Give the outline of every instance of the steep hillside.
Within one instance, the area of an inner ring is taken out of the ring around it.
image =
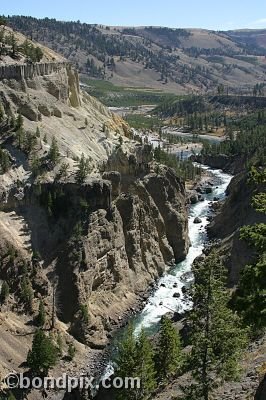
[[[235,41],[246,47],[248,49],[255,54],[265,55],[266,43],[266,32],[265,28],[260,30],[243,30],[229,31],[227,32],[228,36],[232,38]]]
[[[265,82],[265,49],[263,39],[266,31],[228,32],[218,32],[199,29],[174,29],[155,27],[142,27],[132,28],[82,24],[78,22],[63,22],[47,19],[39,20],[28,17],[10,17],[8,23],[28,36],[37,40],[49,46],[77,65],[80,71],[92,77],[109,80],[117,85],[152,88],[175,93],[198,92],[216,92],[219,84],[227,86],[234,92],[248,92],[255,84]]]
[[[225,263],[229,270],[229,282],[230,286],[236,285],[239,280],[241,272],[244,266],[253,261],[255,254],[253,247],[247,246],[246,242],[240,239],[240,228],[246,225],[251,225],[255,223],[266,223],[266,217],[255,211],[252,205],[252,198],[256,192],[265,192],[265,184],[258,187],[251,183],[248,179],[247,174],[242,173],[235,176],[232,181],[227,190],[228,196],[218,213],[209,227],[209,233],[216,238],[221,238],[220,250],[223,255]]]
[[[67,61],[49,49],[42,47],[42,56],[38,63],[25,60],[25,55],[20,43],[25,43],[26,38],[5,28],[5,37],[13,36],[16,44],[15,53],[5,45],[0,62],[0,90],[1,112],[1,145],[10,151],[11,155],[20,161],[9,172],[5,182],[17,175],[22,177],[32,165],[33,158],[44,159],[49,152],[53,137],[55,136],[61,161],[70,166],[69,174],[75,167],[77,158],[83,154],[90,159],[90,170],[97,172],[99,165],[106,161],[112,150],[119,142],[119,136],[129,135],[129,129],[124,122],[110,113],[108,109],[96,100],[80,90],[78,74]],[[16,118],[20,118],[20,125],[23,125],[23,132],[16,133]],[[21,143],[22,138],[24,142],[30,141],[34,143],[34,148],[26,149],[27,143]],[[53,175],[53,171],[46,171],[48,176]],[[30,47],[32,42],[27,41]]]
[[[36,328],[41,326],[61,353],[52,375],[59,376],[64,372],[72,376],[85,372],[93,375],[95,357],[109,342],[114,332],[129,316],[143,306],[149,288],[172,262],[184,259],[189,247],[185,184],[172,170],[154,163],[152,148],[134,141],[128,125],[96,100],[80,90],[78,74],[69,62],[42,46],[40,53],[38,43],[28,41],[20,34],[4,28],[5,38],[0,65],[0,332],[6,346],[0,357],[0,395],[2,395],[4,376],[14,370],[26,372],[29,366],[25,363]],[[42,398],[43,392],[29,390],[22,398],[37,399]],[[57,393],[50,391],[47,398],[64,398],[64,391]],[[40,309],[44,316],[40,325]],[[72,359],[68,350],[74,348]],[[30,51],[25,58],[25,48]],[[33,59],[38,54],[39,61]]]

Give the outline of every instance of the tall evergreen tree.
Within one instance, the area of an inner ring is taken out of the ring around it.
[[[123,378],[131,377],[140,380],[135,382],[134,387],[128,388],[116,389],[116,400],[147,400],[156,387],[156,377],[153,348],[147,336],[143,330],[137,339],[134,335],[133,325],[130,325],[118,347],[118,354],[116,360],[115,376]]]
[[[56,346],[49,337],[45,335],[45,333],[41,330],[37,330],[34,336],[32,345],[32,349],[28,352],[27,361],[28,366],[29,366],[34,374],[40,374],[47,375],[49,369],[55,365],[58,359],[58,350]]]
[[[9,156],[9,154],[7,150],[2,150],[0,147],[0,173],[5,173],[9,170],[11,166],[11,162]]]
[[[34,294],[31,283],[28,277],[24,276],[23,277],[21,283],[20,294],[22,302],[28,307],[31,312],[32,309],[32,303],[34,295]]]
[[[16,128],[17,130],[23,127],[23,118],[21,114],[22,113],[19,113],[17,118],[16,119]]]
[[[41,136],[39,127],[36,128],[36,133],[35,134],[37,138],[41,138],[39,137]]]
[[[85,180],[87,176],[90,171],[89,160],[85,158],[84,154],[82,152],[82,155],[78,165],[78,170],[76,174],[76,181],[79,183],[84,183]]]
[[[192,349],[190,359],[192,375],[197,383],[185,388],[189,399],[205,400],[209,400],[210,395],[216,384],[226,380],[233,380],[238,377],[239,370],[238,363],[242,352],[247,342],[246,332],[241,326],[241,322],[239,318],[234,312],[229,309],[228,304],[230,296],[225,286],[225,272],[217,254],[211,253],[202,261],[198,262],[194,269],[195,277],[195,283],[192,290],[192,298],[194,305],[193,311],[190,316],[190,321],[192,332],[191,337]]]
[[[22,126],[16,131],[16,139],[17,145],[21,151],[22,150],[24,149],[25,141],[25,132]]]
[[[144,330],[142,329],[141,333],[137,341],[136,348],[136,360],[137,364],[136,369],[136,374],[140,379],[141,387],[138,389],[136,389],[136,398],[140,400],[149,398],[151,393],[155,390],[156,386],[156,377],[154,357],[154,352],[151,344]]]
[[[46,319],[46,314],[44,305],[42,299],[39,304],[39,309],[38,314],[36,320],[37,325],[40,327],[44,326]]]
[[[118,346],[118,353],[115,362],[116,366],[115,371],[115,376],[122,378],[131,377],[135,377],[136,369],[136,341],[134,336],[134,332],[133,325],[129,325],[127,330]],[[135,400],[136,398],[134,390],[128,389],[120,389],[117,391],[116,400]]]
[[[159,381],[166,381],[169,376],[177,374],[178,370],[180,369],[182,360],[181,351],[180,338],[178,333],[172,323],[170,319],[164,316],[161,322],[159,337],[158,350],[156,356],[156,365],[158,373],[158,377]]]
[[[58,146],[56,138],[53,135],[52,141],[48,155],[48,157],[54,165],[55,164],[59,161],[58,160],[60,155]]]

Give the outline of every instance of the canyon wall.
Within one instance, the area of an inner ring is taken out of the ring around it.
[[[239,280],[242,268],[253,260],[255,255],[254,249],[248,245],[246,241],[240,239],[240,230],[242,226],[249,225],[261,222],[266,222],[266,218],[263,214],[256,212],[252,206],[252,198],[256,192],[265,192],[266,188],[265,184],[258,187],[250,181],[247,173],[240,173],[233,178],[227,190],[228,197],[222,205],[215,218],[210,224],[208,228],[209,234],[213,237],[221,239],[220,252],[229,271],[229,285],[233,286],[237,284]]]
[[[13,64],[6,64],[0,65],[0,80],[7,79],[7,80],[12,79],[20,80],[25,79],[32,79],[38,76],[45,76],[50,75],[54,73],[58,73],[63,70],[70,67],[70,63],[64,62],[50,62],[48,63],[43,63]]]
[[[23,188],[14,188],[1,206],[0,212],[7,217],[14,212],[27,228],[32,250],[38,253],[42,262],[36,285],[42,293],[46,291],[47,281],[57,281],[56,293],[58,301],[57,314],[58,320],[68,325],[70,333],[80,342],[97,349],[103,348],[108,342],[113,330],[128,317],[128,313],[138,309],[142,305],[148,289],[171,265],[185,258],[189,247],[187,210],[184,184],[170,168],[159,166],[155,173],[151,165],[141,178],[135,178],[135,171],[130,175],[122,175],[117,171],[104,173],[104,180],[96,179],[89,179],[83,184],[62,181],[27,185]],[[85,305],[88,309],[89,323],[85,325],[80,321],[80,311]],[[16,248],[21,232],[13,233],[11,240]],[[47,308],[52,307],[48,301]]]

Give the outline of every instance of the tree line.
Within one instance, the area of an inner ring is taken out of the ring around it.
[[[26,61],[35,63],[41,61],[43,57],[43,53],[42,49],[38,46],[34,46],[30,41],[26,39],[22,44],[19,44],[14,33],[12,32],[6,32],[4,28],[0,28],[0,56],[10,56],[15,59],[19,58],[20,55],[24,55],[26,57]]]
[[[208,400],[215,389],[225,381],[233,381],[239,377],[241,356],[248,343],[248,332],[241,319],[229,306],[230,294],[226,287],[226,272],[216,251],[212,250],[204,259],[195,263],[193,270],[195,277],[195,283],[191,286],[190,297],[194,305],[186,320],[188,335],[187,340],[191,347],[191,351],[185,351],[184,341],[170,319],[163,317],[161,321],[158,337],[154,340],[150,340],[143,329],[140,335],[135,334],[131,324],[118,346],[118,353],[115,359],[115,376],[124,377],[139,377],[141,383],[140,388],[131,388],[131,390],[117,390],[115,398],[123,400],[143,399],[150,399],[155,392],[183,374],[188,373],[191,377],[184,386],[180,387],[183,392],[183,399],[190,400]]]

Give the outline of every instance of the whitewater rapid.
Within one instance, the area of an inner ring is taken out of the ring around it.
[[[210,206],[215,196],[221,201],[225,196],[226,189],[233,176],[218,170],[212,169],[206,166],[198,165],[203,169],[209,171],[217,183],[213,188],[212,194],[204,194],[204,200],[190,206],[188,223],[189,231],[189,236],[191,245],[185,260],[179,263],[172,269],[165,274],[158,282],[157,288],[148,300],[146,305],[140,314],[133,319],[136,336],[143,327],[146,332],[151,334],[155,332],[159,329],[159,323],[163,315],[169,313],[169,311],[181,313],[192,308],[192,304],[185,298],[185,294],[182,291],[182,287],[188,285],[193,281],[192,268],[193,261],[202,254],[203,249],[208,242],[206,228],[208,224],[208,217],[213,214]],[[113,374],[114,371],[111,359],[107,366],[103,377],[106,378]],[[203,222],[195,225],[194,220],[198,216]],[[173,296],[179,292],[179,298]]]
[[[204,247],[208,241],[206,230],[208,223],[208,218],[212,213],[210,206],[215,196],[221,200],[225,197],[225,191],[231,180],[232,176],[219,170],[213,170],[205,166],[201,166],[203,169],[208,170],[219,183],[213,189],[213,193],[205,195],[205,200],[190,206],[188,223],[189,229],[189,236],[191,244],[185,260],[179,263],[169,272],[160,279],[158,283],[158,288],[149,299],[144,309],[136,319],[135,328],[137,334],[142,328],[154,331],[159,324],[161,317],[171,310],[181,313],[191,308],[192,304],[185,299],[185,294],[181,291],[182,287],[187,285],[194,279],[191,272],[193,262],[202,252]],[[198,216],[203,222],[195,225],[194,220]],[[172,297],[179,292],[180,298]]]

